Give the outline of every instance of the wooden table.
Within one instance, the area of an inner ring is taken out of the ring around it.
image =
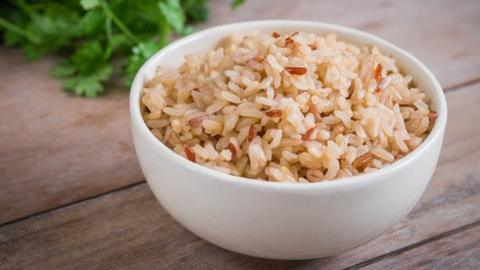
[[[243,20],[283,18],[325,21],[362,29],[386,39],[411,52],[432,69],[444,88],[449,106],[448,126],[439,165],[427,190],[413,211],[382,236],[367,244],[335,257],[297,262],[263,260],[232,253],[201,240],[174,221],[157,202],[148,188],[136,160],[130,134],[127,102],[128,94],[124,89],[113,89],[106,95],[93,100],[74,97],[62,91],[58,82],[48,75],[54,59],[47,58],[37,62],[27,62],[18,50],[0,48],[0,269],[193,269],[250,269],[254,268],[295,269],[337,269],[341,268],[392,269],[480,269],[480,130],[480,4],[478,0],[462,1],[433,0],[425,1],[356,1],[332,0],[250,1],[232,14],[225,0],[210,1],[211,19],[207,26]]]

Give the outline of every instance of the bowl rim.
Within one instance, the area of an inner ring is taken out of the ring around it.
[[[158,51],[147,60],[137,72],[131,86],[129,100],[130,113],[132,128],[134,124],[145,134],[149,144],[155,146],[154,151],[162,151],[166,157],[186,168],[198,173],[223,181],[242,186],[249,186],[253,188],[263,188],[275,190],[309,190],[356,187],[368,185],[381,181],[388,181],[388,176],[397,172],[410,163],[417,161],[437,140],[442,139],[447,120],[447,105],[445,95],[441,86],[430,70],[414,56],[393,44],[381,38],[359,30],[335,24],[314,21],[296,20],[254,20],[220,25],[205,29],[179,39],[171,43]],[[155,137],[146,124],[141,116],[140,105],[140,96],[146,71],[157,66],[156,63],[163,57],[180,46],[200,39],[204,36],[214,32],[231,33],[237,28],[250,28],[253,32],[260,25],[264,26],[291,27],[312,27],[333,32],[340,36],[344,34],[354,36],[362,40],[367,40],[374,44],[380,44],[396,54],[418,66],[433,86],[432,93],[429,97],[436,100],[437,118],[432,129],[423,142],[413,151],[409,153],[404,157],[378,170],[371,172],[329,181],[312,183],[295,183],[273,182],[226,174],[188,160],[174,152]]]

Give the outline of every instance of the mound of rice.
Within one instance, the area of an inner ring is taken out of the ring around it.
[[[393,59],[384,55],[375,47],[360,47],[338,40],[335,35],[319,36],[312,33],[297,32],[284,34],[273,33],[263,34],[255,32],[248,35],[234,34],[223,41],[216,49],[203,53],[187,55],[182,66],[173,71],[165,71],[158,67],[156,76],[145,84],[141,100],[143,117],[146,123],[156,137],[175,152],[194,162],[232,175],[277,182],[306,183],[332,180],[377,170],[401,158],[422,143],[432,126],[436,113],[429,110],[427,98],[423,92],[413,86],[411,75],[401,75]]]

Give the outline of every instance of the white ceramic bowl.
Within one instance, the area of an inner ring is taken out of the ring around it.
[[[151,189],[166,210],[180,223],[199,237],[226,249],[253,256],[278,259],[300,259],[315,258],[333,255],[365,243],[381,234],[407,214],[420,197],[429,182],[437,163],[445,129],[447,116],[447,107],[442,88],[429,70],[418,60],[408,53],[381,39],[363,32],[335,25],[315,22],[278,20],[280,21],[255,21],[224,25],[201,31],[176,41],[159,51],[145,63],[136,76],[131,88],[130,107],[132,130],[136,152],[143,172]],[[374,44],[387,54],[392,54],[402,71],[412,75],[416,84],[431,98],[431,107],[439,114],[431,132],[423,143],[414,151],[395,163],[374,172],[336,181],[306,184],[271,183],[227,175],[193,163],[176,154],[156,139],[142,120],[139,103],[142,86],[146,79],[152,77],[156,66],[175,68],[182,64],[184,54],[209,50],[221,39],[233,32],[248,33],[256,30],[268,33],[275,31],[280,32],[307,31],[319,34],[336,33],[340,39],[359,45]]]

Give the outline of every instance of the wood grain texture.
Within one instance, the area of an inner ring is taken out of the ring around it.
[[[0,269],[32,269],[40,267],[47,269],[247,269],[310,269],[314,268],[333,269],[348,267],[399,249],[405,248],[448,231],[480,220],[480,168],[477,163],[480,158],[480,136],[471,135],[480,133],[480,122],[475,120],[480,111],[477,106],[480,102],[480,83],[448,93],[447,97],[450,111],[444,148],[442,152],[440,162],[431,182],[420,202],[409,215],[383,236],[365,245],[335,257],[325,259],[294,262],[290,261],[274,261],[252,258],[224,250],[208,243],[193,235],[173,220],[163,209],[153,197],[146,184],[142,184],[30,218],[11,224],[0,227]],[[448,252],[454,252],[455,248],[451,247]]]
[[[435,269],[439,270],[444,269],[480,269],[480,261],[478,257],[480,253],[480,224],[474,224],[476,225],[438,240],[426,244],[417,248],[403,252],[394,256],[389,256],[378,262],[367,266],[363,269],[367,270],[398,269],[415,269],[420,270]]]
[[[100,193],[143,180],[143,176],[138,166],[131,141],[127,92],[118,90],[94,100],[74,97],[62,91],[58,82],[49,76],[49,69],[54,59],[47,59],[36,62],[27,62],[19,51],[1,49],[0,54],[0,92],[2,96],[0,103],[0,222],[5,222]]]
[[[76,98],[61,91],[59,83],[48,76],[53,58],[31,63],[22,58],[18,51],[0,49],[0,91],[2,95],[0,102],[0,211],[0,224],[97,195],[141,181],[143,177],[137,164],[130,137],[126,91],[114,91],[96,100]],[[480,21],[480,7],[476,0],[452,1],[443,0],[415,1],[396,1],[378,0],[365,2],[340,0],[320,1],[296,0],[270,1],[247,1],[246,5],[232,13],[226,0],[209,1],[212,10],[209,23],[203,27],[229,22],[259,19],[298,19],[324,21],[359,28],[380,36],[411,52],[425,62],[436,74],[444,87],[449,87],[480,78],[480,35],[475,35]]]

